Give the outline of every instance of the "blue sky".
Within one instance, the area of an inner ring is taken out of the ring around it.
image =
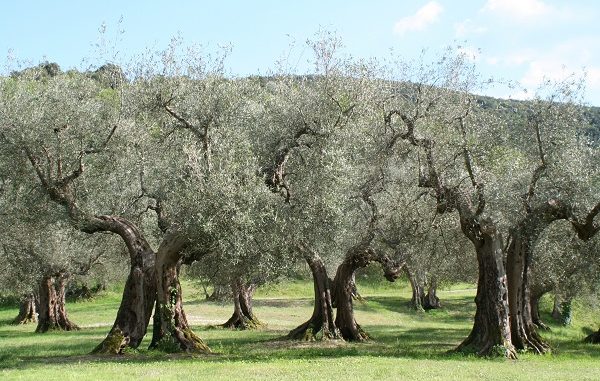
[[[587,71],[587,102],[600,107],[600,2],[596,0],[563,1],[555,0],[437,0],[433,1],[375,0],[368,1],[348,0],[292,1],[278,0],[164,1],[20,1],[4,1],[0,9],[0,57],[10,56],[33,63],[45,60],[58,62],[63,68],[80,67],[83,59],[97,54],[93,44],[99,40],[99,27],[105,22],[109,40],[116,40],[117,49],[128,54],[140,52],[146,47],[165,48],[172,37],[178,34],[187,42],[203,44],[208,50],[231,44],[233,49],[227,63],[230,72],[239,75],[268,72],[294,41],[299,48],[321,28],[335,31],[342,39],[348,53],[360,57],[386,57],[391,49],[408,58],[417,56],[423,48],[436,51],[450,44],[460,43],[476,63],[483,75],[519,81],[527,88],[532,89],[545,77],[556,79],[573,72]],[[533,94],[496,88],[491,95],[525,98]],[[10,61],[2,57],[3,67]],[[122,27],[124,34],[116,33]]]

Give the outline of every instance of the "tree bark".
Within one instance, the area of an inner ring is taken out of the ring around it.
[[[333,304],[330,283],[324,263],[318,254],[314,253],[305,252],[304,257],[308,264],[312,273],[314,288],[314,308],[311,318],[288,333],[287,338],[295,340],[305,340],[309,341],[318,340],[322,340],[341,339],[341,335],[335,324],[333,312]]]
[[[520,350],[530,349],[539,354],[550,352],[550,347],[540,336],[537,332],[532,316],[529,283],[529,274],[531,258],[531,253],[530,242],[524,242],[524,237],[514,235],[508,250],[507,257],[507,269],[510,313],[512,341],[514,346]]]
[[[424,297],[423,308],[426,310],[436,309],[441,308],[441,304],[438,296],[437,295],[437,282],[435,279],[431,279],[429,285],[427,294]]]
[[[566,326],[571,324],[572,317],[572,313],[571,300],[562,297],[557,294],[554,299],[552,314],[552,318],[558,323],[562,325]]]
[[[38,317],[35,294],[33,292],[23,295],[20,301],[19,313],[15,319],[13,320],[13,324],[19,325],[22,324],[37,323]]]
[[[551,314],[551,315],[555,322],[560,322],[560,321],[562,317],[561,307],[560,309],[561,300],[560,296],[556,293],[553,300],[553,308]]]
[[[477,292],[475,300],[476,310],[472,331],[456,350],[461,352],[474,353],[484,356],[491,355],[499,355],[512,359],[516,358],[516,352],[511,342],[511,333],[509,319],[509,310],[507,302],[507,283],[503,260],[502,241],[493,223],[489,220],[478,223],[474,220],[465,220],[461,219],[461,226],[475,246],[477,256],[479,273]]]
[[[353,297],[355,288],[353,280],[355,271],[360,268],[367,266],[370,262],[369,257],[373,255],[372,249],[359,251],[355,249],[349,251],[344,261],[338,267],[334,281],[334,301],[337,312],[336,316],[335,323],[344,339],[350,341],[364,341],[369,339],[369,336],[355,320],[353,308]]]
[[[66,274],[60,274],[57,278],[56,289],[56,295],[57,299],[56,310],[57,320],[59,325],[61,329],[69,331],[72,330],[78,330],[79,328],[77,325],[70,321],[66,309],[66,286],[68,282],[69,276]]]
[[[246,329],[254,329],[259,327],[263,324],[257,319],[252,310],[252,297],[256,287],[255,285],[251,283],[245,284],[241,278],[237,278],[231,285],[234,305],[234,312],[227,322],[221,325],[224,328],[245,330]]]
[[[357,269],[367,266],[371,261],[377,261],[381,263],[384,270],[384,275],[388,281],[393,282],[398,276],[403,265],[391,260],[387,255],[381,254],[376,254],[373,249],[363,244],[371,241],[367,239],[349,250],[344,260],[338,267],[333,283],[333,301],[337,311],[335,323],[341,334],[344,339],[350,341],[364,341],[369,339],[369,336],[355,320],[353,308],[353,297],[356,293],[356,289],[354,281],[354,274]]]
[[[193,331],[189,325],[183,307],[181,286],[179,280],[179,273],[182,257],[182,251],[189,241],[175,230],[166,234],[158,249],[156,263],[157,291],[153,338],[150,347],[170,352],[182,352],[205,353],[210,352],[208,346]]]
[[[405,266],[405,271],[409,280],[411,286],[412,294],[410,304],[411,308],[417,311],[424,311],[423,302],[425,295],[424,288],[417,274],[411,270],[408,266]]]
[[[557,200],[550,200],[534,209],[530,209],[525,218],[511,231],[511,242],[508,248],[507,257],[507,272],[512,341],[514,346],[519,350],[532,350],[536,353],[541,354],[549,352],[552,348],[538,335],[533,319],[531,310],[530,293],[531,264],[534,246],[542,232],[554,221],[569,218],[569,209]]]
[[[206,294],[206,300],[213,301],[225,301],[229,296],[229,287],[217,284],[214,284],[213,292],[210,295]]]
[[[539,300],[548,292],[552,290],[549,288],[540,288],[532,286],[530,294],[530,308],[532,321],[535,326],[539,329],[546,330],[551,330],[541,319],[539,307]]]
[[[130,256],[130,271],[126,281],[121,302],[114,323],[107,337],[91,352],[97,354],[121,354],[126,347],[137,348],[145,336],[156,298],[156,285],[155,254],[146,240],[136,226],[127,220],[116,216],[97,216],[79,228],[84,232],[91,233],[102,231],[109,231],[117,234],[122,238],[128,249]]]
[[[37,333],[44,333],[50,330],[63,330],[67,331],[76,330],[80,328],[70,321],[66,312],[65,303],[65,291],[66,277],[61,274],[57,276],[53,275],[45,275],[40,283],[40,288],[39,292],[40,298],[40,305],[38,323],[36,330]],[[56,277],[58,277],[58,285],[56,282]]]
[[[411,271],[408,266],[405,266],[405,271],[411,285],[412,293],[410,304],[411,308],[417,311],[422,311],[441,308],[441,304],[439,299],[437,296],[437,282],[433,278],[429,283],[427,293],[425,293],[425,284],[424,277],[415,272]]]

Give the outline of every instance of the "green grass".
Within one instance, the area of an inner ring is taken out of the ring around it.
[[[576,303],[573,326],[567,327],[552,326],[552,331],[544,334],[554,348],[553,354],[544,356],[522,353],[518,361],[480,358],[447,353],[467,335],[472,323],[474,290],[467,285],[455,286],[439,293],[444,309],[424,313],[413,312],[408,307],[410,291],[405,282],[360,284],[360,291],[367,301],[356,305],[357,319],[375,340],[362,344],[339,342],[287,342],[279,339],[288,331],[305,320],[312,311],[312,286],[309,282],[296,281],[258,289],[254,312],[268,325],[260,331],[234,331],[208,328],[229,318],[232,309],[231,305],[204,301],[190,283],[184,286],[187,314],[196,331],[211,347],[215,354],[206,356],[170,355],[146,350],[149,336],[138,351],[113,358],[87,355],[107,332],[118,307],[120,294],[108,291],[91,301],[68,304],[70,318],[83,327],[82,331],[35,334],[33,326],[13,326],[8,324],[18,311],[14,308],[0,307],[0,379],[73,380],[102,379],[118,380],[142,377],[147,380],[211,380],[254,379],[363,380],[368,379],[453,380],[529,380],[600,380],[600,347],[581,343],[587,329],[596,327],[600,320],[600,314]],[[547,310],[550,301],[546,300],[543,305]]]

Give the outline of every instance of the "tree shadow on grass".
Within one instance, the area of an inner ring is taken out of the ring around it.
[[[385,297],[369,297],[362,303],[356,303],[355,310],[376,313],[382,311],[386,311],[400,314],[397,318],[401,321],[407,318],[411,321],[425,322],[430,324],[453,325],[460,327],[466,325],[471,326],[475,313],[475,306],[473,300],[469,297],[447,300],[440,309],[434,309],[427,311],[415,311],[410,305],[410,300],[405,298]]]
[[[85,329],[72,333],[50,334],[56,336],[56,340],[46,340],[40,343],[20,345],[10,352],[0,349],[0,369],[21,369],[43,367],[49,364],[101,363],[159,363],[165,361],[242,362],[258,362],[280,360],[338,358],[362,356],[420,359],[447,361],[465,359],[464,355],[447,353],[458,345],[469,333],[474,312],[473,296],[453,297],[443,301],[444,309],[425,313],[412,311],[408,306],[408,299],[400,297],[377,296],[367,298],[366,304],[357,304],[357,309],[374,312],[391,311],[426,324],[431,327],[407,327],[400,316],[399,324],[370,325],[367,320],[363,326],[373,339],[365,344],[340,341],[310,342],[284,340],[286,330],[233,331],[227,330],[210,331],[207,326],[195,326],[194,330],[202,336],[205,331],[209,337],[206,341],[215,353],[210,355],[170,354],[142,349],[134,353],[127,353],[121,356],[101,356],[88,354],[107,332],[103,329]],[[600,346],[584,344],[572,335],[563,337],[556,335],[550,337],[551,343],[556,349],[554,354],[576,358],[580,356],[600,358]],[[309,305],[312,300],[268,299],[256,299],[256,306],[291,308],[299,303]],[[34,333],[17,330],[0,331],[0,336],[17,341],[20,336],[30,342]],[[53,348],[59,348],[56,355],[49,355]],[[198,301],[199,304],[215,302]],[[146,340],[142,345],[147,346]]]
[[[168,361],[237,362],[259,362],[277,360],[286,360],[355,357],[382,357],[437,360],[442,361],[464,360],[465,356],[458,354],[448,354],[448,350],[453,350],[468,333],[468,329],[435,328],[431,329],[411,329],[399,332],[396,326],[379,326],[375,327],[365,327],[375,339],[365,343],[352,343],[341,341],[310,342],[281,340],[282,331],[271,331],[260,339],[247,335],[243,337],[229,336],[213,340],[208,343],[217,353],[203,355],[193,354],[167,354],[160,352],[141,350],[137,353],[128,353],[118,356],[100,356],[87,354],[93,347],[93,343],[53,343],[48,345],[61,346],[64,351],[82,354],[47,356],[25,356],[19,357],[0,354],[0,369],[23,369],[43,367],[50,364],[105,363],[130,363],[141,364]],[[561,353],[587,356],[600,358],[600,347],[583,344],[579,342],[561,342]],[[19,349],[19,352],[34,353],[40,346],[30,345]]]

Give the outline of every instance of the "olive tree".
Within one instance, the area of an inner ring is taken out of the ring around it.
[[[131,267],[115,322],[107,339],[98,347],[98,351],[117,352],[126,346],[137,347],[145,334],[155,297],[154,253],[140,229],[123,215],[133,190],[130,182],[131,174],[127,167],[128,147],[122,144],[127,140],[127,129],[131,127],[130,120],[126,118],[126,103],[120,90],[103,88],[95,81],[77,73],[72,72],[38,80],[33,74],[0,79],[1,94],[0,103],[0,137],[3,151],[18,168],[27,168],[26,173],[45,197],[62,208],[61,218],[79,231],[86,233],[111,232],[121,237],[129,252]],[[16,170],[9,174],[14,178],[19,175]]]
[[[477,77],[472,67],[462,54],[454,54],[450,51],[443,55],[435,64],[427,65],[419,62],[406,65],[394,66],[392,77],[403,82],[392,82],[385,88],[381,103],[382,129],[389,137],[390,146],[411,146],[415,160],[421,164],[415,176],[419,187],[427,189],[436,202],[435,211],[440,214],[458,212],[460,226],[463,233],[472,243],[476,252],[479,274],[477,288],[475,321],[472,331],[458,349],[485,355],[492,353],[500,349],[504,356],[513,358],[517,355],[511,343],[506,277],[503,261],[503,244],[499,226],[488,206],[489,193],[485,191],[489,185],[486,176],[473,154],[474,143],[490,121],[474,115],[472,97]]]

